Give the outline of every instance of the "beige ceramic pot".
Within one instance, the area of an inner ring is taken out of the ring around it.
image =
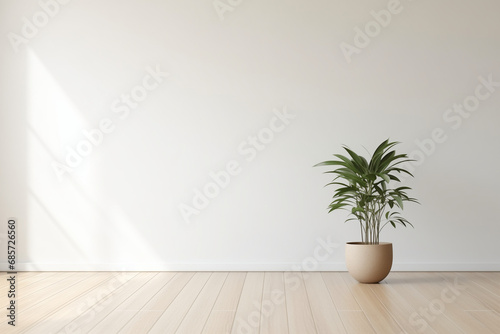
[[[389,273],[392,267],[393,255],[393,248],[391,243],[382,242],[378,244],[366,244],[359,242],[348,242],[346,245],[346,266],[351,276],[361,283],[377,283],[384,279]]]

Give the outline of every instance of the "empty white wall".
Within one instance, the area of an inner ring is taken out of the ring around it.
[[[500,4],[496,1],[296,1],[228,1],[51,0],[31,1],[0,0],[0,219],[0,260],[6,268],[6,218],[18,218],[18,270],[290,270],[343,270],[343,243],[358,239],[358,226],[344,223],[344,213],[326,214],[333,188],[322,188],[331,179],[313,164],[328,159],[345,144],[359,151],[365,147],[371,152],[379,142],[388,137],[403,143],[397,147],[419,161],[413,166],[415,179],[408,181],[422,205],[407,206],[406,215],[416,229],[386,229],[381,239],[395,243],[395,270],[500,270],[498,195],[500,76]],[[220,178],[221,190],[213,186],[211,173],[229,169],[232,174]],[[210,191],[213,198],[204,202],[196,192]],[[84,152],[81,162],[70,150]],[[358,31],[367,29],[371,37],[362,36]],[[472,111],[457,111],[460,104]],[[253,143],[253,135],[266,142]]]

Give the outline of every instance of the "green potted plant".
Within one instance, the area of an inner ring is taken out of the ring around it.
[[[399,213],[403,210],[404,202],[412,202],[419,203],[416,199],[408,197],[406,191],[412,188],[405,186],[392,186],[400,183],[400,174],[407,174],[413,177],[411,173],[400,164],[411,161],[406,154],[397,154],[393,148],[399,142],[390,142],[388,138],[376,148],[369,161],[344,145],[344,148],[348,155],[333,154],[337,159],[319,163],[314,166],[334,166],[334,169],[325,172],[335,174],[333,181],[327,184],[337,186],[332,201],[328,208],[330,212],[340,209],[344,209],[350,211],[347,221],[355,221],[359,222],[361,233],[361,242],[346,242],[346,265],[349,272],[355,279],[362,283],[377,283],[384,279],[389,273],[391,269],[393,252],[392,243],[380,242],[380,233],[385,226],[389,224],[395,227],[399,224],[405,226],[414,226]]]

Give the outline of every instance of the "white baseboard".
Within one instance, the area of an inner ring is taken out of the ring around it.
[[[394,263],[392,269],[394,271],[500,271],[500,263]]]
[[[250,263],[240,262],[238,263],[154,263],[148,264],[126,263],[101,263],[87,264],[77,263],[73,264],[69,263],[20,263],[16,264],[16,271],[347,271],[344,263],[333,262],[311,263],[306,264],[300,263]],[[500,263],[394,263],[391,271],[500,271]],[[7,271],[8,265],[4,262],[0,264],[0,271]]]

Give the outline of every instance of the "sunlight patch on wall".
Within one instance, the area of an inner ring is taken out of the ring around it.
[[[65,153],[64,143],[71,143],[72,139],[79,135],[79,131],[85,123],[85,119],[57,81],[43,63],[32,50],[27,49],[27,76],[26,99],[27,107],[26,118],[27,140],[27,221],[29,225],[27,239],[27,244],[30,261],[36,263],[38,259],[46,262],[48,257],[55,262],[63,261],[69,254],[61,254],[61,249],[74,251],[75,261],[84,260],[83,244],[92,242],[84,230],[89,227],[78,226],[74,206],[80,204],[75,201],[74,191],[69,183],[59,184],[51,165],[53,161],[64,160]]]
[[[77,144],[82,141],[83,131],[92,127],[91,121],[85,118],[86,111],[81,109],[75,104],[61,79],[54,76],[44,63],[32,50],[27,53],[28,68],[27,85],[27,217],[29,225],[27,239],[31,263],[43,262],[50,265],[65,264],[71,259],[72,264],[81,264],[88,270],[98,269],[97,264],[108,263],[125,267],[129,264],[162,264],[161,260],[142,235],[140,230],[141,222],[132,222],[115,198],[103,190],[101,163],[98,155],[89,156],[61,181],[53,169],[54,161],[64,164],[71,149],[79,148]]]

